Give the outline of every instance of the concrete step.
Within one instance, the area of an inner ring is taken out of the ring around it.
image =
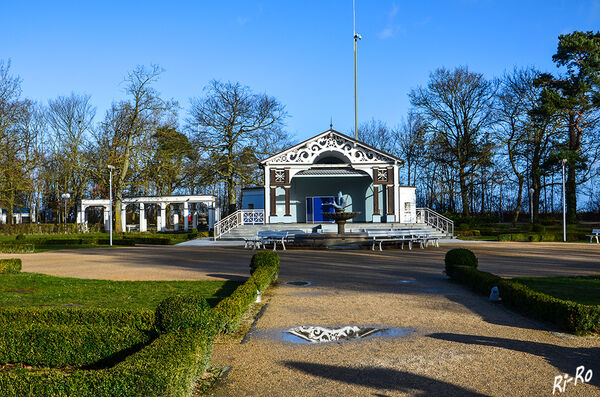
[[[236,228],[223,235],[219,240],[242,240],[255,237],[258,232],[269,230],[273,231],[292,230],[298,230],[307,233],[316,232],[319,227],[323,227],[327,230],[335,231],[336,226],[334,223],[318,224],[292,223],[280,224],[254,225],[243,225]],[[401,229],[420,229],[427,231],[440,238],[444,238],[448,236],[425,224],[386,223],[352,223],[348,222],[345,227],[347,232],[358,231],[362,229],[394,230]]]

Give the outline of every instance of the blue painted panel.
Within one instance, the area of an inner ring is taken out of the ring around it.
[[[313,216],[314,221],[319,223],[324,222],[334,222],[328,219],[324,219],[323,212],[334,212],[334,207],[330,205],[323,205],[328,204],[333,202],[334,198],[332,197],[314,197],[313,199],[314,205],[313,203],[314,212]]]

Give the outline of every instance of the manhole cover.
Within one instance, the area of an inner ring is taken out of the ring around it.
[[[291,281],[284,283],[288,285],[299,286],[304,286],[311,285],[311,282],[307,281],[297,280],[299,281]]]
[[[286,332],[301,339],[313,343],[323,343],[343,340],[347,340],[363,338],[381,331],[383,329],[372,327],[346,326],[338,328],[328,328],[317,326],[298,326],[300,327],[292,328]]]

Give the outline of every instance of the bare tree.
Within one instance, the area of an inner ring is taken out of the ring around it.
[[[469,193],[470,189],[469,174],[473,172],[477,165],[482,149],[482,136],[485,131],[493,122],[493,105],[496,88],[494,83],[485,79],[482,74],[470,72],[467,67],[459,67],[452,71],[443,68],[437,70],[430,75],[430,80],[426,88],[420,87],[411,91],[409,95],[412,104],[422,116],[428,133],[432,134],[442,152],[451,156],[448,166],[456,168],[461,195],[462,211],[463,215],[469,216]]]
[[[287,116],[284,106],[274,98],[264,94],[254,94],[249,87],[236,82],[223,82],[212,80],[206,88],[204,97],[192,99],[189,122],[190,134],[195,137],[194,142],[197,146],[207,167],[211,167],[214,182],[224,182],[227,186],[228,213],[235,212],[237,203],[237,186],[257,183],[256,164],[261,157],[273,153],[281,148],[281,146],[289,141],[288,135],[283,130],[284,120]]]
[[[419,166],[423,167],[426,161],[425,157],[426,151],[425,144],[426,146],[425,136],[426,130],[421,116],[417,112],[410,111],[406,119],[402,124],[399,131],[396,132],[398,139],[399,154],[405,161],[407,173],[407,185],[416,185],[417,170]]]
[[[358,128],[358,139],[366,144],[389,154],[396,154],[398,150],[398,132],[389,128],[386,123],[380,120],[373,119],[368,122],[361,123]]]

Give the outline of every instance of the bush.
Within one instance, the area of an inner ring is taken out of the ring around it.
[[[150,330],[155,322],[154,317],[154,311],[150,310],[103,309],[51,307],[0,307],[0,327],[17,324],[24,326],[31,325],[46,326],[51,327],[60,325],[79,326],[116,327],[123,327],[144,330]]]
[[[135,240],[129,239],[113,239],[113,245],[124,246],[135,246]],[[110,243],[110,239],[98,239],[98,244],[103,245],[109,245]]]
[[[280,264],[279,255],[275,252],[266,250],[255,253],[252,257],[250,265],[250,274],[252,275],[258,267],[265,266],[275,266],[277,274],[279,272]]]
[[[210,307],[203,297],[192,295],[177,295],[162,300],[158,305],[155,313],[156,327],[160,332],[165,332],[192,327],[196,327],[203,328],[208,330],[212,324],[211,317]]]
[[[541,239],[541,241],[546,242],[556,241],[556,236],[553,234],[542,234]]]
[[[532,234],[528,236],[529,241],[532,242],[538,242],[542,241],[542,235],[538,234]]]
[[[33,244],[10,243],[9,243],[0,243],[0,253],[27,253],[34,252],[35,248]]]
[[[35,396],[70,396],[93,397],[126,396],[154,396],[175,397],[191,395],[197,378],[205,371],[209,364],[213,338],[202,330],[195,328],[189,328],[160,335],[151,343],[139,351],[129,356],[111,368],[96,370],[74,370],[66,372],[58,369],[48,369],[41,371],[36,371],[20,368],[0,372],[0,389],[5,397]]]
[[[457,248],[451,250],[446,253],[445,258],[446,273],[448,273],[449,267],[456,266],[467,266],[477,268],[478,264],[478,260],[474,253],[468,249],[461,248]]]
[[[533,232],[541,234],[545,234],[546,232],[546,227],[543,225],[538,223],[533,225],[532,230]]]
[[[472,289],[484,295],[489,295],[492,287],[498,286],[502,279],[496,275],[486,272],[479,271],[475,267],[463,266],[451,266],[446,268],[446,273],[454,280],[467,285]]]
[[[23,234],[20,234],[16,235],[15,239],[16,241],[20,241],[25,239],[25,235]]]
[[[153,335],[149,332],[128,328],[62,325],[49,327],[47,326],[14,324],[10,326],[0,327],[0,365],[4,363],[20,363],[35,366],[46,366],[55,367],[99,365],[102,361],[114,362],[125,357],[130,350],[137,349],[151,341]]]
[[[498,241],[511,241],[511,235],[509,234],[499,234],[498,237]]]
[[[22,265],[21,259],[17,258],[13,258],[9,259],[0,259],[0,274],[18,273],[21,271]]]

